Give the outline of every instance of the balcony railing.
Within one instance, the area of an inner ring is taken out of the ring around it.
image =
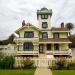
[[[37,51],[18,51],[17,50],[16,55],[38,55],[40,53]]]
[[[46,54],[58,55],[72,55],[72,54],[71,50],[70,53],[67,49],[67,51],[46,51]]]
[[[35,38],[16,38],[13,40],[17,42],[20,41],[31,42],[38,42],[39,40],[39,38],[37,37],[33,37]]]

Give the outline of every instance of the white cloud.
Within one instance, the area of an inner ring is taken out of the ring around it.
[[[73,22],[75,25],[75,15],[74,17],[75,11],[75,1],[73,0],[57,0],[59,1],[53,0],[0,0],[0,37],[10,36],[8,35],[10,34],[15,31],[15,30],[21,26],[21,23],[24,18],[26,21],[27,22],[29,22],[35,25],[37,25],[37,21],[36,14],[37,9],[40,9],[45,6],[46,7],[49,9],[51,8],[53,11],[52,22],[52,26],[59,26],[60,22],[64,21],[65,23],[68,22]]]

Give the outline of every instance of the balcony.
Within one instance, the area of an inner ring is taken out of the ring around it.
[[[72,55],[72,52],[68,50],[66,51],[46,51],[46,54],[57,55]]]
[[[16,55],[38,55],[40,53],[37,51],[18,51],[17,50]]]
[[[39,38],[37,37],[33,37],[35,38],[15,38],[14,41],[19,42],[25,42],[23,41],[28,42],[39,42]]]

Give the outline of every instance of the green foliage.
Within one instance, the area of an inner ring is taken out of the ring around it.
[[[75,49],[75,35],[71,35],[68,37],[69,39],[72,43],[71,45],[70,43],[70,47],[74,47]]]
[[[68,63],[67,69],[74,70],[75,70],[75,61],[71,61],[73,62]]]
[[[68,69],[69,64],[65,58],[60,58],[55,61],[53,62],[56,62],[52,65],[51,69],[54,70],[59,70]]]
[[[14,34],[11,34],[8,39],[4,40],[0,40],[0,45],[6,45],[10,43],[12,44],[16,43],[12,40],[14,40],[15,36]]]
[[[1,51],[3,48],[0,48]]]
[[[13,44],[14,42],[13,41],[15,37],[15,35],[13,34],[11,34],[8,39],[7,39],[9,43]]]
[[[52,75],[75,75],[75,70],[52,70]]]
[[[64,69],[65,69],[66,65],[66,60],[62,58],[60,59],[58,59],[56,63],[57,69],[61,70]]]
[[[51,66],[48,67],[52,70],[75,70],[75,61],[71,60],[67,60],[66,58],[59,58],[61,59],[57,59],[55,62],[54,60],[55,63]]]
[[[66,29],[67,28],[70,30],[74,28],[74,24],[72,23],[67,23],[66,25]]]
[[[11,56],[6,56],[0,59],[0,69],[12,69],[15,61],[13,57]]]
[[[1,40],[0,43],[0,45],[7,45],[9,43],[8,40]]]
[[[29,58],[26,58],[26,60],[24,60],[23,64],[24,62],[24,68],[29,69],[34,67],[33,63],[34,65],[34,61]]]
[[[34,75],[35,69],[23,69],[25,70],[21,69],[16,70],[18,69],[14,70],[0,70],[0,75]]]

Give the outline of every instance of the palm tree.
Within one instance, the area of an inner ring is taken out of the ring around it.
[[[69,28],[67,29],[72,30],[74,28],[74,24],[69,22],[69,23],[66,24],[66,28]],[[71,32],[69,32],[69,35],[71,35]]]
[[[72,23],[67,23],[66,25],[66,29],[67,28],[70,30],[74,28],[74,24]]]

